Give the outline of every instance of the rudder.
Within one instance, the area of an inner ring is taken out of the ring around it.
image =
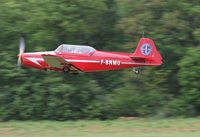
[[[146,62],[156,63],[157,64],[161,65],[162,63],[162,58],[160,54],[158,53],[153,41],[153,40],[146,38],[141,38],[137,47],[135,51],[132,56],[132,58],[133,60],[142,59]]]

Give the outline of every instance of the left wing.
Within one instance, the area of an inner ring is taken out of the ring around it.
[[[73,65],[69,62],[58,56],[54,55],[47,54],[43,54],[42,56],[44,60],[50,69],[62,69],[66,67],[71,71],[69,72],[82,72],[80,69]]]

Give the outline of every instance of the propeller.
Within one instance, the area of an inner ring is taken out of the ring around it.
[[[23,37],[21,37],[19,43],[19,49],[18,60],[17,65],[20,69],[22,65],[22,54],[24,53],[25,47],[25,41]]]

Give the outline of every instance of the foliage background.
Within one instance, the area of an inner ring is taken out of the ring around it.
[[[190,117],[200,115],[200,5],[200,0],[181,0],[177,1],[173,0],[94,0],[45,0],[41,1],[33,0],[0,0],[0,120],[63,120],[90,119],[113,119],[122,116],[132,116],[161,118],[166,117]],[[22,35],[26,40],[26,52],[44,51],[53,50],[62,43],[88,45],[92,46],[99,50],[133,52],[144,30],[145,36],[154,40],[158,50],[163,56],[163,65],[158,67],[144,68],[142,76],[137,77],[130,69],[75,75],[52,72],[45,72],[28,68],[20,69],[16,67],[19,39]]]

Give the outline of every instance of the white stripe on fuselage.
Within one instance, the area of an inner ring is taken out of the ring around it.
[[[38,58],[30,57],[26,57],[27,59],[36,64],[40,66],[42,65],[37,61],[43,61],[43,58]]]
[[[79,62],[92,63],[99,63],[101,61],[89,60],[77,60],[69,59],[65,59],[66,61],[73,62]]]

